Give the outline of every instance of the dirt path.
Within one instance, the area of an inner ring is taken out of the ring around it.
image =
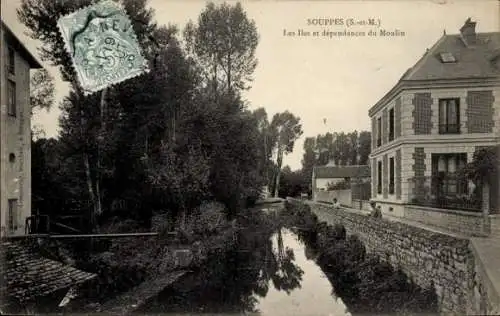
[[[184,270],[180,270],[171,272],[157,278],[147,280],[123,294],[107,302],[101,306],[101,312],[107,315],[126,315],[132,313],[154,296],[158,295],[163,289],[177,281],[180,278],[190,271]]]

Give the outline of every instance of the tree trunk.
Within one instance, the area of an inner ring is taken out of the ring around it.
[[[81,107],[81,101],[80,97],[81,93],[77,83],[73,82],[73,87],[75,88],[78,99],[78,105],[80,113],[80,133],[81,137],[85,140],[86,145],[83,154],[83,160],[85,172],[88,191],[92,208],[88,211],[90,212],[89,217],[91,223],[91,227],[93,230],[94,216],[94,210],[96,203],[96,197],[93,184],[92,179],[90,164],[90,158],[87,152],[89,147],[87,137],[85,137],[83,129],[86,124],[84,116],[84,112]]]
[[[276,179],[275,190],[275,198],[279,197],[279,187],[281,171],[282,159],[283,152],[282,151],[281,144],[280,142],[278,148],[278,152],[277,163],[278,167]]]
[[[97,224],[96,217],[102,214],[102,203],[101,190],[100,186],[102,178],[101,161],[101,154],[104,141],[104,136],[106,128],[105,114],[106,106],[106,102],[107,88],[104,88],[101,93],[100,108],[100,117],[101,121],[100,124],[100,128],[98,137],[97,152],[96,185],[95,183],[96,192],[94,214],[93,218],[94,222],[92,223],[97,232],[99,230]]]
[[[232,53],[228,52],[228,63],[227,78],[228,92],[231,92],[231,60],[231,54]]]

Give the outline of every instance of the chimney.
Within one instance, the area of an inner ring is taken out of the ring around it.
[[[465,21],[464,25],[460,28],[461,37],[465,44],[468,46],[474,45],[476,42],[476,34],[475,30],[476,22],[472,22],[470,17]]]

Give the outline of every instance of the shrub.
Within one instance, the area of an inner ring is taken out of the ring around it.
[[[191,222],[193,233],[198,236],[209,236],[217,232],[223,226],[227,225],[227,222],[225,214],[225,208],[223,204],[216,202],[207,202],[209,203],[204,203],[199,207],[197,209],[190,220]]]

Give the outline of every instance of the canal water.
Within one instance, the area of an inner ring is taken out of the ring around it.
[[[165,290],[152,302],[143,307],[141,313],[238,313],[268,315],[333,315],[337,316],[350,315],[341,299],[336,297],[330,283],[320,268],[315,262],[315,253],[301,242],[296,234],[284,227],[275,232],[265,233],[250,230],[241,234],[237,250],[216,254],[198,271],[189,275],[172,287]]]

